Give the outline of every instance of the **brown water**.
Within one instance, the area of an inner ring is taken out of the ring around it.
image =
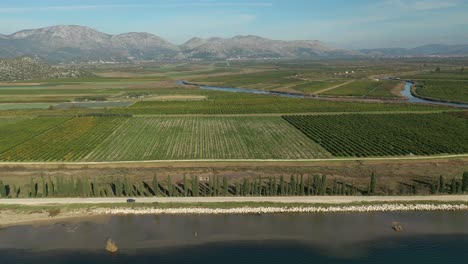
[[[36,263],[45,257],[58,260],[52,263],[125,263],[138,260],[134,263],[151,263],[154,258],[165,259],[165,263],[211,263],[222,261],[212,256],[224,258],[230,263],[236,255],[238,263],[274,263],[289,256],[302,258],[303,262],[292,263],[309,263],[310,258],[321,259],[327,263],[331,263],[336,260],[382,259],[383,263],[391,256],[393,260],[400,254],[411,259],[415,257],[408,255],[409,250],[425,256],[429,253],[438,256],[450,253],[440,251],[447,247],[451,248],[450,256],[468,260],[468,249],[464,252],[458,247],[468,247],[468,212],[407,212],[403,213],[359,213],[250,215],[150,216],[119,216],[94,218],[77,222],[67,222],[34,226],[19,226],[0,229],[0,263]],[[103,250],[106,238],[111,238],[118,244],[120,251],[114,255],[110,255]],[[396,232],[391,229],[394,222],[399,222],[403,227],[403,232]],[[248,258],[241,254],[254,254],[251,252],[264,252],[259,256]]]

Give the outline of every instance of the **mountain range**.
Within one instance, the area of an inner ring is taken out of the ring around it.
[[[44,28],[23,30],[9,35],[0,35],[0,58],[11,58],[23,56],[34,56],[51,63],[94,62],[104,61],[109,62],[125,62],[155,60],[215,60],[238,59],[310,59],[333,58],[366,57],[433,56],[463,56],[468,55],[468,45],[428,45],[410,49],[400,48],[365,49],[357,51],[353,51],[331,47],[317,40],[304,40],[292,41],[274,40],[251,35],[228,38],[193,38],[181,45],[175,45],[153,34],[139,32],[135,32],[113,35],[100,32],[88,27],[73,25],[60,25]]]
[[[256,59],[260,58],[277,59],[348,57],[357,54],[348,50],[332,48],[317,40],[307,41],[288,41],[274,40],[253,36],[238,36],[231,38],[212,38],[206,39],[194,38],[181,45],[175,45],[157,36],[147,33],[139,33],[135,32],[116,35],[106,34],[87,27],[72,25],[61,25],[44,28],[24,30],[8,35],[0,35],[0,57],[36,56],[46,61],[55,62],[124,61],[156,60],[203,59]]]

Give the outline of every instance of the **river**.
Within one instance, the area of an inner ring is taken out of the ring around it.
[[[242,215],[197,215],[183,216],[179,215],[107,216],[50,224],[17,226],[0,229],[0,263],[100,263],[249,263],[361,263],[464,263],[468,257],[468,212],[387,212],[383,213],[344,213],[298,214]],[[104,244],[107,238],[112,238],[119,247],[119,252],[111,254],[104,251]],[[403,232],[394,232],[392,227],[396,222],[403,227]]]
[[[322,99],[329,99],[324,97],[303,95],[282,92],[270,91],[240,88],[224,87],[199,85],[186,82],[187,81],[177,81],[176,83],[180,85],[187,85],[196,86],[204,90],[209,90],[230,92],[243,93],[247,93],[265,95],[272,95],[284,97],[295,98]],[[468,108],[468,104],[455,103],[443,102],[428,100],[413,96],[411,93],[412,82],[405,82],[405,89],[401,91],[401,95],[406,98],[406,102],[411,103],[419,103],[441,105],[449,106],[453,107]]]

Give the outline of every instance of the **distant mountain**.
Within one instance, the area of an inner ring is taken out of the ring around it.
[[[247,58],[306,58],[337,57],[357,55],[350,51],[332,48],[317,40],[309,41],[289,41],[273,40],[250,35],[248,36],[238,36],[226,39],[220,38],[210,38],[208,39],[194,38],[185,43],[181,47],[183,52],[188,58],[211,59]]]
[[[468,56],[468,45],[445,45],[433,44],[431,45],[426,45],[408,49],[404,48],[388,48],[372,49],[368,49],[360,50],[360,52],[367,55],[376,56],[387,56],[391,57],[400,56]]]
[[[146,33],[129,33],[118,35],[111,35],[99,32],[90,28],[81,26],[55,26],[39,29],[25,30],[0,38],[0,57],[33,56],[37,56],[45,60],[53,62],[94,61],[124,61],[139,60],[162,59],[171,59],[179,56],[180,52],[178,47],[154,35]]]
[[[322,58],[354,56],[358,53],[340,49],[331,48],[319,41],[288,41],[272,40],[255,36],[238,36],[226,39],[218,38],[200,39],[195,37],[179,47],[157,36],[147,33],[128,33],[117,35],[106,34],[87,27],[73,25],[69,26],[60,25],[45,28],[25,30],[9,35],[0,35],[0,57],[36,56],[50,62],[78,62],[101,61],[113,61],[117,62],[128,61],[154,60],[191,59],[233,59],[240,58],[244,59],[273,58],[287,59],[304,58]]]

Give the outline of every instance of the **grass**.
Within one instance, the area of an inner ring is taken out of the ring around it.
[[[410,114],[404,115],[390,114],[382,115],[347,115],[325,116],[284,116],[285,119],[313,140],[322,146],[335,156],[344,157],[396,156],[411,155],[456,154],[468,153],[468,118],[449,114]]]
[[[397,97],[391,93],[392,89],[400,83],[396,81],[380,81],[362,80],[360,81],[356,81],[339,87],[335,89],[329,90],[323,93],[324,95],[345,96],[373,97],[383,97],[388,98]]]

